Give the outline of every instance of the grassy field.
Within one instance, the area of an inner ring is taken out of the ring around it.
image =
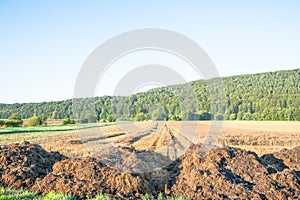
[[[51,192],[45,195],[41,195],[31,192],[29,192],[25,190],[18,190],[3,188],[4,187],[0,188],[0,200],[21,200],[25,199],[36,200],[71,200],[75,199],[74,197],[57,193],[53,192]],[[100,195],[95,198],[88,200],[110,200],[110,198],[106,195]]]
[[[82,124],[64,125],[51,125],[45,126],[27,127],[16,127],[0,128],[0,134],[6,134],[21,133],[40,132],[65,131],[69,131],[74,130],[91,128],[98,127],[106,126],[114,124],[115,123],[91,123],[87,124]]]
[[[35,193],[29,192],[25,190],[19,190],[9,189],[1,187],[0,190],[0,200],[20,200],[27,199],[46,200],[71,200],[72,198],[73,197],[59,194],[53,192],[49,193],[46,195],[42,196]]]

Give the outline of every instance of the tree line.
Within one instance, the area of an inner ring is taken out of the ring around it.
[[[146,92],[131,95],[127,97],[121,96],[108,96],[49,102],[36,103],[8,104],[0,104],[0,119],[7,119],[14,113],[18,113],[23,120],[31,117],[35,114],[50,119],[61,119],[68,118],[83,122],[111,121],[120,120],[134,120],[138,121],[149,120],[208,120],[212,119],[221,120],[263,120],[274,121],[278,120],[291,121],[300,121],[300,69],[243,75],[220,78],[216,78],[208,80],[199,80],[184,84],[152,89]]]

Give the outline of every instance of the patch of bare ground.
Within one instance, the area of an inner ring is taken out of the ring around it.
[[[153,134],[151,134],[146,137],[144,137],[134,142],[132,145],[135,149],[140,150],[153,151],[159,153],[164,156],[168,157],[169,159],[174,160],[184,153],[186,149],[190,146],[191,142],[186,138],[178,132],[177,132],[171,127],[166,123],[163,123],[162,128],[158,131]]]
[[[285,148],[290,149],[300,145],[300,122],[267,122],[245,121],[225,121],[220,124],[212,121],[198,121],[186,122],[165,122],[182,145],[187,147],[186,141],[196,144],[202,144],[208,132],[217,140],[217,144],[221,146],[231,146],[253,151],[260,155],[276,152]],[[115,125],[98,128],[92,128],[85,131],[48,132],[38,133],[22,133],[1,135],[0,144],[8,144],[20,142],[24,140],[39,144],[48,151],[57,151],[69,157],[73,158],[83,156],[88,156],[95,146],[100,146],[111,143],[117,146],[129,146],[133,145],[137,150],[158,150],[162,148],[156,146],[154,142],[157,139],[163,143],[158,142],[157,145],[162,145],[165,142],[171,141],[166,137],[162,137],[156,132],[161,132],[164,122],[136,122]],[[71,142],[78,140],[78,143]],[[79,141],[83,141],[81,145]]]
[[[202,158],[199,153],[200,151],[200,146],[192,146],[179,160],[175,168],[177,172],[176,178],[169,179],[167,192],[174,195],[178,195],[188,197],[194,199],[299,199],[300,195],[300,180],[299,173],[284,163],[274,155],[273,160],[259,157],[253,152],[231,147],[217,148],[210,151]],[[300,152],[299,149],[287,150],[288,151],[295,151],[298,156]]]
[[[271,153],[285,149],[290,149],[300,145],[300,122],[254,122],[256,121],[246,122],[243,121],[239,122],[232,121],[226,122],[225,120],[221,136],[219,139],[219,143],[220,145],[237,147],[253,151],[260,155]]]
[[[146,184],[139,176],[134,176],[128,173],[122,173],[101,163],[100,159],[93,157],[87,157],[81,158],[70,159],[55,163],[53,166],[53,171],[45,177],[37,182],[32,188],[32,190],[42,193],[47,193],[51,191],[54,191],[66,194],[74,195],[80,198],[93,197],[103,193],[120,198],[140,198],[144,194],[151,191],[150,185]]]
[[[66,159],[66,157],[56,152],[48,152],[43,149],[40,145],[35,144],[31,144],[28,142],[23,142],[20,144],[16,144],[6,145],[0,146],[0,181],[1,185],[13,187],[18,188],[29,188],[35,183],[36,179],[44,177],[52,171],[52,165],[56,162],[61,160]]]
[[[276,152],[285,148],[290,149],[300,145],[300,122],[279,122],[257,121],[226,121],[222,122],[210,121],[193,121],[189,122],[168,122],[169,126],[189,138],[192,143],[197,144],[203,143],[205,136],[209,134],[218,139],[217,144],[221,146],[228,146],[237,147],[256,152],[259,155]]]

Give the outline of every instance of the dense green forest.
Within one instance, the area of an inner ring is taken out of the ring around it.
[[[32,117],[34,115],[43,115],[50,119],[62,119],[67,117],[83,121],[89,121],[104,120],[108,121],[121,120],[146,120],[150,119],[157,120],[205,120],[214,119],[237,120],[287,120],[291,121],[300,120],[300,69],[288,70],[256,74],[243,75],[212,79],[208,80],[199,80],[184,84],[152,89],[146,92],[135,94],[128,97],[123,97],[119,96],[113,97],[109,96],[52,102],[12,104],[0,104],[0,119],[6,119],[13,113],[17,113],[24,119]]]

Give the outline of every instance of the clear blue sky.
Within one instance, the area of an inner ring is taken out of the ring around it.
[[[59,0],[32,1],[0,0],[0,86],[0,103],[33,102],[68,99],[72,97],[75,80],[81,66],[89,54],[100,44],[111,37],[123,32],[146,27],[169,29],[184,34],[202,46],[214,62],[221,76],[223,76],[300,68],[300,1],[294,0],[252,0],[247,1],[239,0],[199,1],[155,0],[151,1],[141,0],[120,1],[113,0],[109,1]]]

